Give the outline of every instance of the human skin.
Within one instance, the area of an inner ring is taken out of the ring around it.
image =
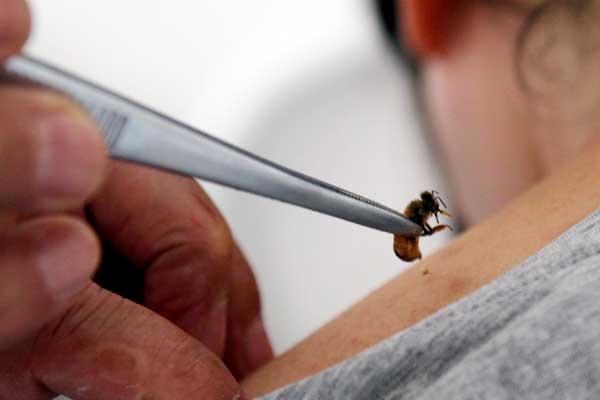
[[[259,346],[269,345],[260,326],[258,295],[247,266],[215,209],[194,181],[141,168],[116,163],[110,169],[107,181],[93,199],[88,209],[99,236],[111,238],[113,245],[128,260],[112,267],[118,271],[136,267],[144,277],[144,299],[138,305],[90,281],[57,311],[35,302],[44,323],[39,328],[0,346],[0,399],[27,400],[50,399],[60,392],[75,400],[106,398],[122,399],[159,398],[181,399],[200,398],[231,399],[240,394],[240,389],[230,370],[243,376],[265,360],[265,352]],[[37,297],[48,302],[56,301],[44,286],[28,256],[40,244],[27,240],[14,240],[8,228],[4,225],[1,272],[15,265],[21,268],[32,269],[26,289],[36,291]],[[28,321],[27,307],[15,301],[2,316],[7,321]],[[62,239],[60,232],[49,230],[43,240],[53,243]],[[127,204],[116,206],[116,199],[128,198]],[[56,313],[44,316],[44,311]]]
[[[36,88],[6,83],[0,85],[0,272],[0,400],[47,400],[62,392],[73,399],[243,398],[235,377],[242,377],[273,357],[262,322],[258,292],[250,269],[218,210],[194,180],[107,160],[101,135],[87,115],[67,98]],[[29,32],[29,14],[23,0],[0,0],[0,62],[19,51]],[[91,279],[98,267],[104,284],[121,281],[125,271],[135,270],[141,292],[137,304],[97,285]],[[101,243],[111,246],[114,258],[101,257]]]
[[[308,338],[243,381],[242,386],[250,395],[259,395],[316,373],[341,361],[412,325],[474,291],[513,268],[597,208],[600,203],[600,190],[596,182],[600,172],[600,144],[593,121],[582,121],[575,127],[540,116],[515,79],[514,47],[524,14],[476,1],[444,2],[437,0],[404,0],[398,4],[403,10],[406,41],[420,59],[424,100],[451,184],[456,207],[469,228],[445,248],[431,255],[361,301]],[[420,269],[427,269],[433,273],[423,278]]]
[[[446,42],[438,48],[422,50],[422,88],[425,106],[432,132],[439,149],[455,206],[454,212],[460,215],[462,222],[468,226],[474,225],[497,210],[528,188],[548,171],[547,166],[551,161],[542,164],[539,153],[548,147],[533,134],[537,120],[532,118],[530,105],[515,76],[514,55],[518,32],[523,20],[520,16],[494,6],[473,3],[459,10],[451,37],[446,38]]]
[[[257,321],[258,299],[248,267],[215,209],[192,181],[146,170],[115,164],[106,171],[99,156],[85,180],[90,185],[66,196],[32,192],[25,178],[3,187],[2,240],[2,256],[13,257],[0,263],[4,286],[25,276],[29,290],[12,292],[23,296],[0,306],[10,318],[15,303],[32,318],[14,318],[17,323],[0,324],[3,330],[0,356],[0,396],[16,393],[23,399],[45,399],[60,391],[75,399],[102,398],[232,398],[240,392],[236,382],[214,354],[224,355],[244,373],[252,369],[242,355],[257,351],[243,348],[253,336],[265,335]],[[424,82],[436,133],[461,142],[463,149],[477,143],[481,150],[510,148],[513,131],[530,136],[522,145],[527,151],[504,153],[509,157],[499,158],[490,153],[479,162],[492,162],[477,175],[454,185],[457,205],[471,225],[478,224],[446,248],[422,261],[433,274],[425,279],[413,267],[304,342],[242,383],[250,394],[262,393],[322,369],[414,324],[438,309],[477,289],[527,257],[598,206],[599,194],[593,188],[598,171],[599,146],[591,141],[584,151],[558,136],[549,141],[534,138],[544,129],[523,110],[519,118],[511,112],[494,121],[493,110],[505,107],[509,98],[495,92],[506,85],[481,87],[508,66],[509,50],[484,55],[498,62],[479,59],[474,47],[503,46],[490,40],[512,41],[517,24],[503,19],[494,26],[509,35],[494,35],[483,17],[500,15],[480,8],[469,8],[461,15],[465,41],[422,40],[428,36],[422,25],[411,37],[425,69]],[[99,258],[98,234],[112,238],[113,245],[146,275],[150,284],[144,288],[150,304],[135,304],[98,287],[87,279]],[[60,301],[33,268],[35,261],[27,258],[40,243],[29,236],[33,229],[61,243],[65,232],[78,238],[61,259],[75,271],[79,267],[86,278],[75,293]],[[41,92],[2,89],[0,105],[14,107],[0,118],[5,130],[11,120],[21,130],[28,116],[22,110],[40,101]],[[477,163],[460,164],[462,153],[444,150],[450,178],[457,180]],[[225,307],[223,292],[197,291],[209,295],[188,303],[176,294],[193,292],[198,278],[203,289],[214,282],[232,297]],[[458,50],[471,57],[474,73],[460,72],[458,59],[446,63]],[[2,58],[18,49],[17,41],[0,29]],[[485,180],[507,183],[491,196],[480,196]],[[477,108],[477,115],[468,112],[474,103],[499,95],[491,110]],[[474,136],[494,123],[494,141],[474,142]],[[16,0],[2,0],[0,20],[19,4]],[[484,90],[490,95],[466,101],[459,92]],[[83,217],[81,205],[89,200],[95,231]],[[453,104],[456,110],[444,110],[451,101],[434,105],[432,96],[460,100]],[[89,133],[87,146],[101,154],[101,144]],[[450,79],[481,80],[480,84],[453,85]],[[80,113],[60,98],[56,109]],[[440,4],[439,0],[417,0],[411,5]],[[470,135],[451,137],[461,131],[462,120]],[[28,160],[0,156],[0,163]],[[519,199],[497,212],[510,200],[529,188]],[[503,173],[500,168],[515,163],[519,167]],[[190,277],[188,265],[204,273]],[[191,213],[194,225],[180,224]],[[207,270],[205,265],[220,265],[219,270]],[[143,209],[160,210],[164,213],[143,213]],[[495,211],[497,215],[479,224],[481,220]],[[9,163],[0,173],[17,168]],[[542,184],[536,181],[543,175],[550,175]],[[3,180],[15,177],[15,173],[2,175]],[[470,43],[471,52],[459,45]],[[22,269],[34,273],[18,275]],[[468,119],[481,115],[479,122]],[[32,199],[44,204],[28,204]],[[45,218],[36,217],[41,210]]]
[[[460,299],[513,268],[597,208],[600,203],[600,189],[597,184],[600,168],[600,141],[589,145],[584,152],[557,172],[531,188],[494,215],[461,235],[441,250],[427,257],[367,297],[284,354],[251,375],[241,383],[244,389],[249,395],[259,395],[316,373],[339,362],[420,321],[440,309]],[[419,268],[426,268],[432,273],[424,277]]]
[[[476,224],[502,207],[540,179],[559,168],[567,161],[576,156],[596,130],[595,121],[565,121],[558,116],[540,114],[538,100],[529,95],[517,77],[518,62],[516,51],[519,33],[531,8],[525,6],[532,1],[516,2],[524,5],[524,9],[514,8],[498,0],[496,4],[485,1],[464,2],[450,18],[454,23],[444,42],[436,44],[417,43],[413,45],[421,55],[423,96],[431,128],[439,148],[445,171],[451,185],[457,211],[466,226]],[[434,26],[421,28],[421,33],[409,28],[408,38],[431,35],[426,29],[435,29],[435,22],[429,22]],[[418,13],[410,0],[402,3],[409,13]],[[560,114],[560,109],[552,109],[549,113]],[[561,35],[563,30],[555,26]]]

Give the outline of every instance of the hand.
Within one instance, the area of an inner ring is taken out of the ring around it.
[[[216,356],[225,354],[226,361],[240,377],[271,358],[271,350],[262,326],[258,293],[250,271],[217,211],[197,184],[190,179],[114,162],[105,184],[89,205],[87,213],[101,236],[110,238],[109,250],[97,277],[111,287],[124,281],[112,279],[123,274],[131,278],[126,289],[137,288],[144,305],[138,305],[90,282],[69,308],[20,342],[0,352],[0,393],[22,393],[22,399],[46,399],[60,392],[76,400],[103,398],[163,398],[233,398],[240,394],[238,385]],[[85,215],[82,209],[71,213]]]
[[[98,232],[86,221],[83,205],[99,188],[106,170],[102,140],[86,115],[64,99],[38,90],[0,86],[0,259],[0,393],[19,399],[45,399],[62,392],[76,399],[99,398],[138,398],[143,395],[159,398],[232,398],[240,393],[236,381],[208,349],[225,358],[237,376],[242,376],[272,357],[260,318],[258,295],[252,274],[215,208],[194,181],[130,166],[113,165],[109,178],[88,209]],[[112,264],[112,273],[99,272],[98,278],[111,284],[114,272],[123,273],[132,265],[144,281],[141,291],[147,308],[123,299],[89,281],[100,256],[98,233],[105,238],[124,264]],[[27,35],[28,15],[24,3],[18,0],[0,0],[0,59],[17,51]]]
[[[258,289],[249,265],[236,245],[222,216],[199,185],[191,179],[113,161],[107,181],[88,207],[88,214],[101,236],[109,240],[104,253],[104,262],[95,280],[100,284],[139,302],[167,318],[206,346],[215,354],[223,358],[236,377],[240,379],[271,359],[272,351],[262,322]]]
[[[93,124],[84,113],[62,97],[35,89],[0,83],[0,348],[6,348],[37,329],[60,312],[76,294],[86,286],[99,261],[99,242],[90,227],[62,211],[84,203],[98,188],[104,175],[105,159],[102,140]],[[28,35],[29,17],[25,3],[20,0],[0,0],[0,62],[19,50]]]

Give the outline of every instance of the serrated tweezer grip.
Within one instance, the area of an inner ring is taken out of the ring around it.
[[[394,210],[355,194],[276,164],[213,137],[64,71],[27,56],[20,55],[11,58],[3,65],[3,78],[14,77],[57,90],[71,97],[82,105],[96,120],[104,134],[111,157],[159,168],[213,182],[269,198],[296,205],[379,230],[404,235],[420,235],[422,228]]]

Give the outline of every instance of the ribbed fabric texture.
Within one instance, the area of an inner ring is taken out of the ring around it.
[[[600,399],[600,210],[593,213],[517,267],[463,299],[443,309],[424,320],[348,360],[321,373],[262,397],[261,400],[306,399],[527,399]],[[485,268],[486,261],[481,259],[481,268]]]

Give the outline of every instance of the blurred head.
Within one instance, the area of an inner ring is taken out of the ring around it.
[[[600,74],[595,67],[600,66],[600,20],[598,0],[397,0],[396,7],[401,45],[413,56],[418,72],[420,93],[429,124],[440,150],[439,155],[451,185],[456,206],[464,223],[468,225],[478,222],[573,157],[594,138],[600,116]]]

